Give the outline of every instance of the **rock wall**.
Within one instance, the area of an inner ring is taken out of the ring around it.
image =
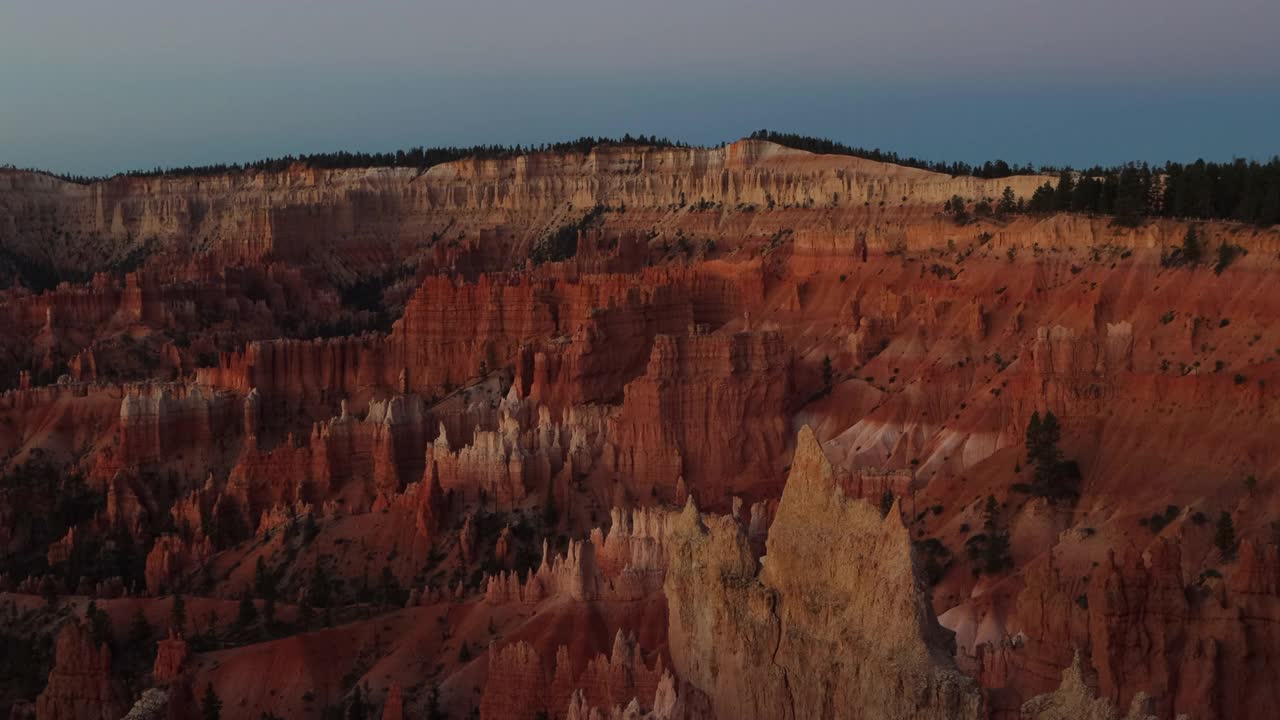
[[[430,246],[448,234],[485,229],[496,235],[510,235],[513,248],[489,248],[491,254],[515,248],[523,257],[540,233],[565,219],[565,207],[590,208],[600,202],[624,206],[632,212],[705,202],[727,206],[835,207],[855,211],[914,203],[940,204],[953,195],[997,197],[1006,184],[1027,198],[1044,179],[1028,176],[989,181],[943,175],[843,156],[816,156],[760,141],[742,141],[717,149],[603,147],[586,154],[544,154],[491,160],[465,160],[436,166],[423,173],[413,169],[387,168],[324,171],[296,167],[280,173],[252,172],[197,178],[116,178],[84,187],[39,174],[0,170],[0,226],[22,230],[9,241],[23,254],[49,258],[76,268],[122,259],[150,240],[171,253],[211,252],[229,263],[276,258],[324,263],[344,271],[360,270],[407,247]]]
[[[1022,633],[1024,641],[1000,654],[1000,662],[1005,668],[1000,685],[1034,687],[1039,683],[1031,678],[1062,661],[1057,658],[1077,651],[1094,671],[1094,684],[1100,701],[1127,708],[1140,697],[1147,711],[1165,719],[1180,715],[1211,720],[1265,714],[1280,706],[1275,690],[1263,680],[1277,664],[1273,626],[1280,604],[1273,582],[1280,572],[1274,547],[1263,549],[1246,542],[1235,565],[1226,569],[1226,580],[1213,577],[1184,578],[1180,544],[1160,537],[1144,554],[1123,559],[1113,555],[1081,586],[1041,565],[1032,571],[1007,624],[1008,633]],[[987,658],[995,657],[994,648],[986,648]]]
[[[801,430],[793,465],[767,543],[760,571],[742,527],[732,518],[703,518],[690,504],[675,525],[666,589],[670,610],[671,653],[675,670],[709,695],[717,716],[747,718],[983,718],[983,696],[975,684],[954,668],[948,633],[937,624],[913,558],[910,539],[895,510],[883,519],[869,503],[845,498],[811,429]]]
[[[682,477],[687,488],[701,504],[726,511],[733,495],[761,498],[776,492],[786,443],[787,413],[791,399],[791,358],[782,335],[768,332],[713,336],[696,327],[690,333],[677,336],[663,335],[656,338],[645,375],[627,386],[619,418],[612,431],[616,469],[628,479],[628,486],[634,497],[654,496],[665,502],[676,502],[676,480]]]

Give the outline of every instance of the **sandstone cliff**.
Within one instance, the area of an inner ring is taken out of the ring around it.
[[[429,249],[442,237],[486,230],[502,244],[484,249],[490,257],[515,249],[523,258],[538,235],[564,219],[564,207],[590,208],[598,203],[620,204],[634,211],[680,206],[701,201],[733,207],[738,205],[849,208],[917,203],[940,204],[953,195],[996,198],[1007,183],[1027,198],[1044,179],[1028,176],[992,181],[943,175],[843,156],[816,156],[761,141],[742,141],[717,149],[606,147],[584,154],[543,154],[505,159],[465,160],[436,166],[425,172],[395,168],[332,170],[292,169],[281,173],[249,172],[204,178],[116,178],[84,187],[39,174],[0,170],[0,226],[20,229],[9,241],[19,253],[80,270],[122,260],[150,239],[171,253],[210,252],[229,262],[258,261],[269,256],[324,264],[342,272],[371,270],[374,262],[407,247]]]
[[[948,634],[937,624],[915,565],[910,540],[895,508],[884,520],[870,504],[845,498],[811,429],[801,430],[795,457],[759,571],[742,528],[731,518],[703,518],[689,505],[676,524],[666,590],[670,606],[672,659],[678,673],[709,694],[718,716],[750,718],[978,718],[983,716],[981,691],[951,664]]]

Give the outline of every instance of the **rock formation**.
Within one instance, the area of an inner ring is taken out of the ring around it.
[[[896,507],[884,519],[869,503],[845,498],[811,428],[802,428],[792,466],[759,568],[742,527],[731,518],[704,518],[689,504],[676,523],[666,589],[670,608],[672,660],[677,671],[709,695],[718,716],[747,718],[858,717],[907,718],[983,718],[983,696],[974,683],[954,669],[948,633],[937,624],[915,562],[910,540]]]
[[[111,652],[109,648],[94,641],[89,630],[78,622],[72,621],[64,625],[57,637],[55,648],[55,664],[49,676],[48,685],[36,700],[36,720],[115,720],[125,715],[129,708],[123,690],[111,673]]]
[[[545,664],[532,646],[522,642],[490,651],[489,676],[499,682],[488,682],[480,707],[481,718],[534,718],[541,714],[560,720],[577,716],[589,717],[592,708],[611,708],[617,705],[635,705],[634,715],[643,707],[651,711],[654,718],[681,718],[672,677],[663,669],[661,658],[652,669],[647,665],[635,638],[624,636],[620,630],[615,636],[611,653],[589,659],[584,668],[576,672],[567,647],[560,646],[552,663]]]
[[[167,638],[159,641],[153,671],[153,680],[159,685],[167,685],[181,677],[187,669],[187,663],[190,653],[188,645],[179,632],[170,627]]]
[[[1063,673],[1061,685],[1052,693],[1035,697],[1022,706],[1021,717],[1026,720],[1156,720],[1155,716],[1149,714],[1149,700],[1144,693],[1135,695],[1128,712],[1122,717],[1110,702],[1096,697],[1085,682],[1079,654]]]
[[[775,491],[785,443],[787,402],[790,396],[790,362],[783,338],[777,333],[712,336],[695,327],[689,335],[656,337],[645,375],[628,385],[615,432],[619,470],[630,479],[634,496],[652,495],[673,503],[676,478],[683,478],[703,504],[725,510],[732,495],[766,496]]]

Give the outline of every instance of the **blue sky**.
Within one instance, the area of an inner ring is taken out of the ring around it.
[[[420,144],[535,143],[592,134],[655,133],[704,144],[733,139],[760,127],[809,133],[932,159],[1075,164],[1272,156],[1280,149],[1280,3],[1273,0],[1057,0],[899,0],[891,2],[723,0],[577,0],[432,2],[305,0],[115,0],[5,0],[0,6],[0,163],[93,174],[160,165],[249,160],[268,155],[340,149],[383,150]]]

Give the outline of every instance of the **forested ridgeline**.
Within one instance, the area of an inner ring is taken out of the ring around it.
[[[690,147],[688,144],[654,136],[628,134],[618,138],[584,136],[574,140],[536,145],[478,145],[466,147],[414,147],[409,149],[375,153],[340,151],[310,154],[288,155],[245,163],[224,163],[128,171],[119,175],[130,177],[206,177],[248,171],[280,172],[296,164],[315,169],[338,169],[392,167],[414,168],[424,170],[439,164],[470,158],[493,159],[548,152],[586,154],[598,147]],[[120,176],[86,176],[39,171],[76,184],[89,184]]]
[[[976,164],[930,161],[889,151],[861,148],[824,138],[759,129],[748,137],[814,153],[844,155],[952,175],[993,179],[1032,174],[1057,174],[1058,182],[1047,182],[1029,198],[1021,198],[1021,209],[1032,213],[1073,212],[1113,215],[1119,224],[1134,225],[1149,217],[1235,220],[1265,226],[1280,223],[1280,156],[1264,161],[1237,159],[1227,162],[1166,163],[1161,167],[1139,162],[1110,167],[1096,166],[1079,170],[1068,167],[1013,165],[1001,159]],[[405,150],[371,153],[342,151],[284,156],[240,164],[218,164],[137,170],[122,174],[129,177],[210,176],[247,171],[279,172],[297,164],[316,169],[395,167],[424,170],[438,164],[469,158],[493,159],[543,152],[586,154],[598,147],[644,146],[689,148],[689,144],[653,136],[627,134],[619,138],[584,136],[574,140],[536,145],[480,145],[468,147],[416,147]],[[108,178],[48,173],[66,181],[87,184]]]
[[[1163,166],[1133,163],[1112,167],[1096,166],[1081,170],[1063,167],[1014,166],[1000,159],[978,165],[927,161],[877,149],[868,150],[821,138],[759,130],[749,137],[815,153],[846,155],[952,175],[994,179],[1026,174],[1058,174],[1057,183],[1047,182],[1030,198],[1023,198],[1025,210],[1032,213],[1075,212],[1114,215],[1118,224],[1135,225],[1147,217],[1162,217],[1233,220],[1267,226],[1280,223],[1280,156],[1265,162],[1238,159],[1228,162],[1167,163]]]

